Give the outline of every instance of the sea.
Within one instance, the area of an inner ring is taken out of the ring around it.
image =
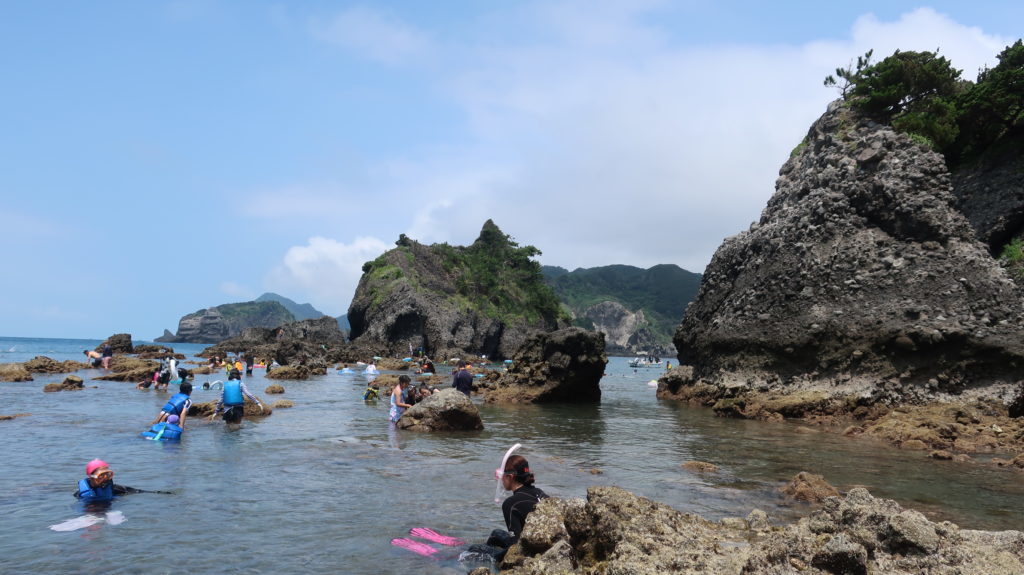
[[[336,371],[304,381],[284,381],[285,394],[270,397],[262,368],[245,381],[250,390],[270,402],[285,398],[295,405],[237,427],[191,417],[181,443],[153,442],[140,437],[171,393],[136,389],[133,383],[94,380],[103,370],[81,370],[86,390],[45,394],[41,388],[65,375],[37,375],[34,382],[0,383],[0,415],[28,414],[0,423],[1,459],[0,488],[0,573],[160,574],[165,573],[460,574],[480,564],[458,561],[467,544],[483,542],[492,529],[504,528],[493,475],[507,449],[518,442],[542,489],[554,497],[585,498],[588,486],[613,485],[704,518],[746,517],[754,508],[764,510],[774,524],[788,523],[812,511],[809,506],[787,503],[778,490],[801,470],[819,474],[842,491],[858,486],[927,515],[932,521],[949,520],[967,529],[1024,529],[1024,484],[1019,473],[985,465],[931,460],[924,451],[904,451],[864,437],[850,438],[796,421],[776,423],[718,418],[709,410],[656,399],[653,383],[661,369],[628,367],[629,358],[610,357],[601,385],[602,399],[598,405],[487,405],[475,397],[486,429],[454,433],[417,433],[389,428],[387,398],[368,402],[361,399],[369,377]],[[116,483],[151,491],[121,497],[82,528],[58,531],[51,528],[88,515],[72,494],[90,459],[103,458],[116,471]],[[82,350],[95,348],[101,340],[0,337],[0,363],[25,361],[36,356],[82,360]],[[428,558],[391,544],[419,526],[465,541],[455,547],[426,542],[438,551]],[[201,390],[202,383],[218,379],[220,374],[195,377],[195,402],[215,400],[218,392]],[[717,473],[692,473],[680,466],[689,460],[714,463]],[[170,344],[195,362],[203,345]]]

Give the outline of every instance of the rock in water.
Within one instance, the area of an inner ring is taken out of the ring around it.
[[[681,385],[700,381],[725,388],[756,383],[788,390],[805,381],[825,382],[832,390],[863,391],[890,377],[889,392],[897,401],[928,393],[954,393],[1020,378],[1012,363],[1024,359],[1024,327],[1021,298],[1009,277],[978,240],[965,217],[956,209],[944,158],[887,127],[862,118],[838,101],[811,127],[803,149],[782,166],[774,194],[756,225],[722,243],[706,270],[698,297],[688,309],[674,339],[680,361],[693,367],[692,378],[678,378],[658,391],[662,397],[674,397]]]
[[[447,388],[434,393],[407,410],[397,422],[397,427],[414,431],[435,431],[480,430],[484,428],[478,409],[466,395],[452,388]]]
[[[532,336],[515,355],[509,370],[500,377],[492,390],[488,391],[485,398],[486,402],[545,403],[559,402],[570,403],[598,403],[601,397],[600,381],[607,363],[607,357],[604,351],[604,335],[600,332],[592,332],[575,327]]]

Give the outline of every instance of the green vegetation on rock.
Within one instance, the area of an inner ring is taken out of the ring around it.
[[[871,63],[872,51],[868,52],[848,68],[837,68],[835,74],[825,78],[825,85],[838,87],[844,99],[853,107],[873,118],[912,136],[915,140],[944,154],[949,165],[955,165],[978,156],[1008,136],[1019,132],[1024,114],[1024,44],[1019,40],[998,54],[999,64],[993,68],[981,70],[975,82],[963,80],[947,59],[934,52],[898,51],[877,63]]]

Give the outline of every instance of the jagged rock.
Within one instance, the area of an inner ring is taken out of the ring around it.
[[[274,407],[268,404],[261,398],[259,398],[262,408],[246,396],[244,399],[244,417],[262,417],[272,415]],[[188,413],[188,417],[208,417],[213,414],[218,400],[208,402],[202,403],[193,403]]]
[[[62,362],[57,361],[45,356],[37,356],[32,359],[22,364],[25,369],[32,373],[45,373],[49,374],[66,373],[77,371],[88,367],[84,363],[71,360],[66,360]]]
[[[957,206],[965,215],[980,240],[988,245],[993,254],[998,254],[1002,246],[1015,236],[1020,236],[1024,230],[1024,158],[1019,151],[1023,137],[1019,134],[1014,137],[1017,142],[1016,146],[1002,146],[994,148],[976,160],[958,168],[952,173],[952,183]]]
[[[26,369],[22,363],[5,363],[0,365],[0,382],[14,382],[33,381],[33,378],[30,372]]]
[[[670,398],[688,393],[679,388],[700,383],[718,387],[720,397],[738,396],[737,389],[757,387],[791,392],[813,386],[833,396],[845,393],[893,403],[951,397],[966,390],[996,396],[1005,385],[1020,378],[1018,366],[1024,359],[1024,320],[1020,293],[955,206],[943,157],[925,149],[904,135],[863,118],[836,102],[809,130],[806,146],[782,167],[775,192],[756,225],[723,243],[705,272],[699,295],[688,309],[675,337],[681,363],[693,366],[693,375],[659,388],[659,397]]]
[[[864,488],[852,489],[846,498],[829,497],[820,509],[795,523],[778,529],[768,526],[765,518],[712,523],[698,516],[683,513],[615,487],[591,487],[587,493],[587,501],[548,499],[541,501],[527,519],[520,542],[510,549],[501,566],[503,575],[535,575],[553,573],[650,575],[665,573],[720,575],[811,575],[928,573],[932,575],[1010,575],[1024,572],[1024,534],[1019,531],[991,532],[964,530],[949,522],[933,523],[916,511],[905,510],[893,501],[873,498]]]
[[[274,402],[273,407],[275,409],[281,409],[294,407],[294,403],[292,401],[288,400],[281,399]]]
[[[203,357],[211,357],[217,355],[221,357],[239,353],[250,354],[255,358],[278,362],[282,366],[301,365],[320,373],[325,371],[328,366],[340,361],[336,356],[347,354],[345,339],[334,318],[326,316],[320,318],[287,323],[273,328],[253,327],[244,329],[241,334],[204,349],[199,355]],[[274,378],[275,369],[267,376]]]
[[[119,381],[132,382],[151,379],[154,371],[159,365],[157,361],[121,356],[115,356],[111,361],[111,372],[107,374],[92,378],[96,380]]]
[[[104,343],[109,344],[115,354],[129,354],[134,353],[131,334],[123,333],[121,334],[115,334],[108,337],[106,341],[95,348],[96,351],[102,351]]]
[[[823,476],[804,472],[799,472],[792,481],[781,489],[782,493],[792,500],[810,503],[819,503],[830,497],[839,495],[838,490],[827,482]]]
[[[172,356],[178,359],[185,359],[184,355],[175,353],[173,348],[167,346],[147,344],[134,345],[134,353],[141,359],[159,359]]]
[[[508,358],[532,334],[564,326],[556,297],[540,276],[539,265],[529,259],[530,249],[518,247],[489,219],[484,225],[478,238],[471,246],[423,245],[402,235],[395,248],[366,264],[348,313],[353,343],[382,356],[401,356],[421,346],[430,357],[443,359],[481,354],[496,359]]]
[[[43,391],[46,392],[71,391],[84,389],[84,382],[79,376],[69,375],[60,383],[53,383],[45,385]]]
[[[307,380],[310,376],[310,369],[305,366],[297,365],[295,366],[284,366],[273,369],[270,373],[265,375],[269,379],[294,380]]]
[[[586,331],[580,328],[568,328],[549,333],[538,334],[529,339],[513,357],[513,362],[507,372],[503,373],[485,397],[486,402],[547,403],[553,402],[582,403],[599,402],[601,397],[600,382],[607,360],[604,350],[604,337],[602,333]]]
[[[480,430],[484,428],[478,409],[466,395],[452,388],[440,390],[407,409],[397,422],[397,428],[415,431],[447,431]]]
[[[285,393],[284,387],[278,384],[272,384],[265,389],[265,393],[270,394],[281,394]]]

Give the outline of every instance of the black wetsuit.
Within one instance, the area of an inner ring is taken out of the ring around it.
[[[549,497],[546,493],[537,487],[531,485],[521,487],[513,492],[502,504],[503,515],[508,529],[517,541],[521,534],[526,517],[535,507],[540,500]]]

